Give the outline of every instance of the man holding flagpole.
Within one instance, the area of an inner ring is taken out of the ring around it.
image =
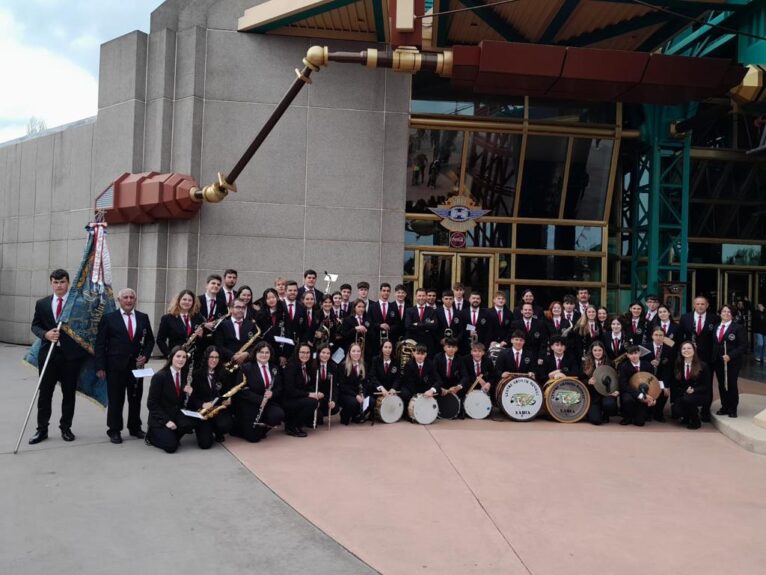
[[[75,395],[81,364],[87,356],[87,351],[77,343],[64,331],[57,328],[67,299],[70,283],[68,271],[56,268],[50,275],[50,283],[54,293],[37,301],[31,328],[32,332],[41,340],[42,344],[38,357],[38,370],[42,374],[37,405],[37,429],[35,434],[28,442],[33,445],[41,442],[48,438],[48,427],[52,409],[52,397],[57,382],[61,383],[62,397],[60,427],[62,439],[66,441],[75,441],[75,436],[71,430],[75,406]],[[43,374],[43,365],[52,345],[53,349],[47,368]]]

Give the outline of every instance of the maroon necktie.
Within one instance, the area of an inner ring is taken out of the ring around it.
[[[697,325],[696,332],[698,336],[701,334],[702,328],[702,317],[700,316],[699,315]]]
[[[388,374],[389,372],[390,366],[390,362],[384,362],[384,370],[385,374]]]
[[[614,352],[616,355],[619,351],[620,345],[620,340],[616,338],[615,338],[613,344]]]
[[[447,321],[448,325],[451,324],[452,314],[451,309],[448,308],[446,311],[447,311]]]
[[[324,382],[326,379],[326,367],[323,363],[321,366],[321,378]]]
[[[132,318],[131,314],[124,314],[127,315],[128,321],[127,326],[128,336],[130,341],[133,341],[134,335],[134,331],[132,322]]]
[[[476,316],[477,311],[474,309],[472,311],[472,325],[476,326],[477,317]]]
[[[289,316],[291,321],[292,321],[294,316],[293,313],[293,304],[289,304]]]
[[[57,322],[61,315],[63,308],[63,299],[60,297],[58,297],[58,301],[56,310],[55,319]]]
[[[271,314],[271,320],[272,326],[276,326],[277,322],[277,316],[276,312],[272,313]]]
[[[515,360],[517,369],[520,369],[520,355],[521,355],[519,351],[515,351]]]
[[[241,327],[243,322],[240,320],[236,320],[235,323],[237,327],[236,332],[236,336],[238,340],[241,339]]]
[[[474,366],[475,368],[475,373],[476,377],[479,377],[481,374],[481,367],[479,362],[475,362]]]
[[[227,296],[228,294],[227,304],[230,306],[232,302],[233,298],[233,294],[232,292],[228,292]]]
[[[452,378],[452,359],[447,358],[447,369],[446,374],[448,379]]]
[[[685,377],[686,381],[689,381],[690,377],[690,364],[685,364]]]
[[[175,374],[175,388],[177,396],[178,397],[180,397],[180,375],[177,371]]]
[[[215,302],[216,301],[211,299],[209,302],[209,314],[208,318],[211,320],[214,319],[215,310],[216,306]]]
[[[632,322],[632,330],[634,334],[636,333],[637,329],[638,320],[634,319]]]
[[[498,321],[498,322],[501,326],[503,321],[503,316],[502,309],[501,309],[497,311]]]
[[[531,328],[531,325],[529,320],[526,320],[525,323],[526,332],[529,333]]]
[[[661,355],[661,346],[656,346],[655,349],[655,357],[656,359],[660,359]]]
[[[352,368],[353,375],[356,377],[358,377],[359,373],[358,369],[358,365],[354,364]]]
[[[308,327],[310,328],[312,324],[312,313],[310,309],[306,311],[308,316],[307,321]]]
[[[267,366],[263,364],[262,369],[262,371],[265,389],[269,390],[268,389],[270,385],[270,379]]]
[[[555,326],[556,330],[558,330],[560,326],[560,322],[558,316],[555,320]]]
[[[385,319],[387,315],[387,304],[386,302],[382,302],[382,317]]]
[[[186,328],[187,336],[191,334],[191,326],[188,318],[188,314],[183,316],[184,323]]]
[[[423,372],[423,367],[422,365],[418,367],[419,373],[419,377],[422,378]]]
[[[399,312],[400,320],[403,319],[404,308],[403,304],[400,303],[399,306]]]
[[[424,308],[423,306],[419,306],[419,320],[422,321],[423,321],[424,315]]]
[[[304,381],[305,384],[308,385],[308,377],[306,368],[305,363],[302,367],[302,374]]]
[[[557,357],[556,360],[556,369],[559,370],[560,370],[560,358]]]
[[[719,331],[718,338],[719,343],[721,343],[723,341],[725,332],[725,327],[722,323]]]

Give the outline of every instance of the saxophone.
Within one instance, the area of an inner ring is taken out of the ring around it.
[[[249,338],[238,351],[237,353],[245,352],[260,338],[261,334],[260,328],[256,325],[256,333]],[[239,369],[240,365],[235,362],[233,358],[224,365],[224,369],[229,373],[233,373]]]
[[[417,345],[416,341],[412,339],[404,339],[397,344],[396,353],[399,359],[400,365],[400,369],[403,370],[405,366],[411,358]]]
[[[227,406],[222,404],[217,406],[219,399],[229,399],[237,393],[247,385],[247,378],[243,373],[243,378],[241,383],[235,386],[220,397],[215,399],[212,406],[209,408],[201,408],[198,412],[206,421],[213,418],[219,413],[227,408]]]

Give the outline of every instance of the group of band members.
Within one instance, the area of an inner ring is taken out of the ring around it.
[[[748,346],[746,330],[732,319],[732,308],[726,304],[715,314],[704,296],[695,297],[692,310],[675,323],[668,308],[655,296],[631,304],[627,313],[619,316],[591,304],[587,287],[542,309],[527,289],[515,310],[508,309],[504,292],[495,292],[490,307],[484,307],[480,293],[467,294],[461,283],[443,292],[438,307],[436,290],[417,289],[410,304],[404,285],[380,284],[377,301],[370,300],[368,282],[358,282],[355,300],[349,284],[328,295],[316,288],[317,272],[306,270],[303,285],[279,278],[257,298],[249,286],[237,286],[237,271],[209,275],[202,295],[185,289],[175,296],[160,321],[156,342],[167,363],[151,379],[147,400],[149,416],[147,433],[143,431],[140,409],[144,384],[132,371],[144,367],[154,348],[155,338],[147,315],[135,309],[136,293],[127,287],[118,293],[118,309],[101,317],[95,349],[97,377],[106,378],[108,392],[107,433],[112,443],[122,443],[124,401],[128,399],[128,433],[172,454],[185,434],[193,432],[200,448],[207,449],[230,433],[256,443],[282,423],[288,436],[307,437],[306,429],[337,413],[343,425],[362,422],[370,414],[364,399],[397,392],[406,405],[415,394],[463,396],[473,383],[492,396],[499,381],[513,374],[527,374],[542,382],[570,375],[588,384],[592,404],[586,420],[597,426],[620,414],[620,424],[641,426],[650,419],[664,421],[664,408],[670,399],[671,416],[695,430],[710,419],[713,373],[717,378],[721,407],[717,414],[737,417],[739,371]],[[71,430],[77,375],[85,353],[57,324],[69,290],[69,275],[59,268],[50,274],[51,295],[37,301],[31,331],[42,340],[40,370],[50,345],[55,346],[40,388],[37,429],[31,444],[47,439],[53,391],[58,380],[63,394],[60,428],[64,441],[76,439]],[[599,366],[618,364],[619,389],[608,397],[595,391],[593,373]],[[632,388],[627,382],[635,372],[651,372],[659,381],[663,391],[657,400]],[[415,342],[409,360],[402,366],[395,347],[401,338]],[[186,416],[181,410],[216,414],[208,419]]]

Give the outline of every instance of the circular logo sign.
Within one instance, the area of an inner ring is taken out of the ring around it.
[[[545,401],[547,410],[551,417],[557,421],[565,423],[577,422],[586,415],[590,405],[590,397],[587,388],[577,380],[568,378],[553,381],[545,390]]]
[[[543,394],[538,384],[530,378],[526,377],[516,377],[509,381],[500,388],[500,396],[498,402],[507,415],[512,419],[518,421],[525,421],[533,419],[539,412],[543,404]]]
[[[464,232],[451,232],[449,239],[449,244],[451,248],[464,248],[466,245],[466,236]]]

